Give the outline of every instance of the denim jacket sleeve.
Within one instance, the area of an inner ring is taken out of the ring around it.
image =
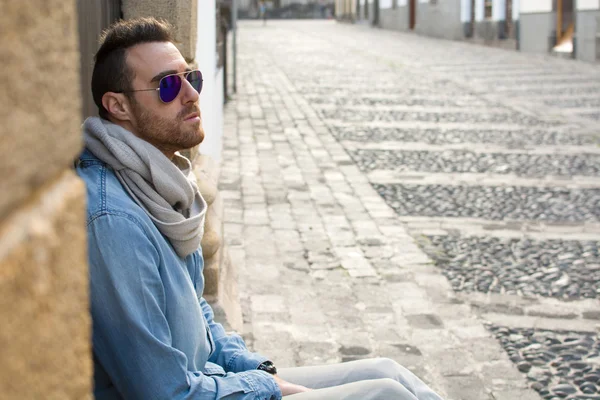
[[[242,400],[280,400],[281,394],[275,381],[269,374],[258,370],[220,376],[207,376],[198,371],[189,371],[187,357],[183,352],[173,346],[170,328],[165,315],[165,288],[158,269],[161,263],[160,251],[139,222],[125,213],[108,213],[93,219],[88,226],[89,241],[91,310],[93,318],[93,341],[94,353],[122,397],[129,399],[193,399],[210,400],[223,398]]]
[[[228,372],[241,372],[250,370],[254,370],[263,362],[269,359],[256,353],[251,352],[247,349],[243,340],[237,333],[227,334],[222,325],[214,321],[214,316],[211,308],[204,298],[199,299],[205,317],[209,325],[216,348],[209,361],[222,366]]]

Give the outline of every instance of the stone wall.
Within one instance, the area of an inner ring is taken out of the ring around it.
[[[188,63],[195,60],[196,45],[197,39],[198,1],[210,1],[208,0],[174,0],[166,1],[144,0],[122,0],[122,5],[123,17],[126,19],[141,17],[153,17],[166,20],[172,24],[175,31],[175,40],[178,48]]]
[[[0,84],[5,95],[0,98],[0,283],[0,390],[2,399],[91,399],[92,375],[90,332],[91,323],[88,311],[88,277],[85,228],[85,187],[70,168],[81,148],[81,103],[79,83],[79,59],[77,35],[76,1],[47,0],[43,2],[4,2],[0,19],[0,59],[4,60],[0,74]]]

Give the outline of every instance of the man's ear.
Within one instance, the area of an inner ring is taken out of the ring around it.
[[[128,98],[122,93],[106,92],[102,98],[102,104],[108,112],[110,116],[120,121],[131,121],[132,117],[131,112],[131,106]]]

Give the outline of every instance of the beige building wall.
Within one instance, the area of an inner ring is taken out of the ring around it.
[[[0,395],[4,399],[91,399],[92,373],[90,334],[91,323],[88,311],[88,277],[85,228],[85,187],[70,168],[81,148],[81,104],[79,82],[79,63],[76,1],[46,0],[44,1],[4,1],[0,15],[0,59],[4,60],[0,73],[0,84],[4,94],[0,99],[0,232]]]
[[[126,19],[141,17],[152,17],[166,20],[172,24],[175,31],[175,40],[178,48],[188,63],[195,61],[195,55],[197,35],[198,5],[197,0],[177,0],[167,1],[145,0],[122,0],[122,5],[123,17]],[[199,0],[202,1],[215,1],[213,0]]]

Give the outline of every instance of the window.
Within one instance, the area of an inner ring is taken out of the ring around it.
[[[491,19],[492,17],[492,7],[493,1],[491,0],[484,0],[484,17],[487,19]]]

